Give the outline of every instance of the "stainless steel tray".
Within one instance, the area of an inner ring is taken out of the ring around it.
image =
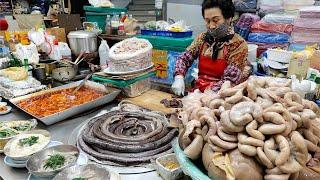
[[[89,87],[98,91],[105,93],[106,95],[94,100],[78,106],[73,107],[46,117],[42,117],[42,118],[34,116],[18,106],[18,103],[24,100],[41,95],[48,93],[53,92],[64,89],[75,87],[81,83],[81,81],[77,81],[79,82],[76,82],[65,85],[47,90],[42,91],[27,95],[11,99],[10,98],[10,102],[20,109],[26,113],[30,115],[47,125],[50,125],[68,118],[86,111],[108,103],[114,100],[121,91],[117,89],[111,88],[107,88],[103,85],[92,81],[87,81],[85,84],[86,87]]]

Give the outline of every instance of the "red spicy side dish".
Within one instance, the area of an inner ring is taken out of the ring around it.
[[[71,92],[76,88],[72,88],[56,91],[41,95],[19,102],[18,105],[20,108],[35,116],[40,118],[49,116],[56,113],[61,112],[72,107],[86,103],[96,99],[103,96],[104,94],[95,90],[86,87],[82,87],[81,89],[77,91],[74,95],[71,95]]]

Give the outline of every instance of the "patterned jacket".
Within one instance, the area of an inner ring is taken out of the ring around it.
[[[222,51],[219,53],[218,57],[224,57],[228,63],[228,65],[224,72],[224,73],[219,82],[212,84],[211,89],[215,91],[219,90],[224,81],[230,80],[233,85],[238,84],[243,81],[250,75],[246,72],[245,68],[247,64],[247,57],[248,49],[246,41],[239,35],[235,34],[233,38],[228,42],[224,42]],[[193,42],[181,56],[177,59],[175,69],[175,75],[181,75],[185,76],[186,73],[189,67],[193,64],[194,60],[198,58],[200,54],[207,56],[212,56],[212,48],[204,41],[205,33],[201,33]]]

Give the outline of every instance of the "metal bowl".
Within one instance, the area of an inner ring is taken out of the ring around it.
[[[76,165],[65,169],[56,175],[53,179],[54,180],[61,180],[78,178],[82,177],[94,180],[110,180],[111,175],[109,171],[104,168],[98,166],[93,164],[87,164],[89,165],[84,165],[80,166]]]
[[[69,67],[63,67],[57,68],[52,70],[52,77],[56,80],[63,82],[71,80],[75,77],[77,73],[77,69],[76,68],[72,66],[67,66]]]
[[[8,141],[18,135],[18,134],[13,136],[2,138],[0,138],[0,150],[3,150]],[[37,125],[37,121],[36,119],[33,119],[29,120],[19,120],[16,122],[25,121],[32,123],[31,124],[30,130],[29,128],[27,131],[34,129]],[[8,123],[13,121],[3,121],[0,123]],[[21,133],[23,133],[22,131]]]
[[[30,157],[33,154],[37,152],[42,150],[43,149],[49,144],[50,140],[50,134],[48,131],[44,130],[33,130],[25,133],[20,134],[16,136],[10,140],[8,142],[4,148],[4,154],[12,159],[12,160],[17,161],[27,161]],[[14,147],[12,147],[12,143],[16,140],[20,138],[24,134],[40,134],[46,136],[44,137],[48,137],[48,141],[42,144],[42,148],[29,154],[30,155],[22,155],[18,153],[15,153],[15,154],[10,151],[12,151]]]
[[[27,166],[26,167],[30,173],[36,176],[41,177],[52,177],[64,169],[69,167],[75,165],[77,160],[79,156],[79,151],[77,147],[70,145],[57,145],[59,146],[54,146],[40,151],[31,156],[27,162]],[[44,164],[42,162],[50,155],[51,155],[59,153],[67,153],[69,152],[76,152],[76,157],[75,161],[64,166],[55,170],[43,172],[39,171],[42,168],[40,167]]]

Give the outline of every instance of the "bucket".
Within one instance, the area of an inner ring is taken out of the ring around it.
[[[248,44],[248,61],[251,62],[255,62],[257,57],[257,52],[258,46],[254,44]]]

